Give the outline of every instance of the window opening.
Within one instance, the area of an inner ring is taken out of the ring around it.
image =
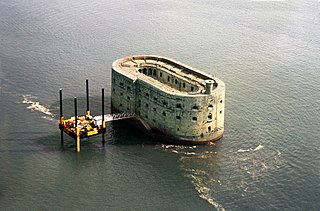
[[[191,108],[194,110],[199,110],[199,106],[195,105]]]

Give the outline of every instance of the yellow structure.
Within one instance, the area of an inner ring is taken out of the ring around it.
[[[106,126],[104,116],[104,89],[102,89],[102,116],[97,116],[95,117],[90,115],[89,104],[89,99],[88,80],[86,80],[87,102],[87,108],[85,116],[77,116],[77,98],[74,98],[75,113],[74,117],[70,117],[69,119],[64,119],[62,111],[62,89],[60,89],[60,117],[59,128],[61,131],[61,144],[63,144],[63,133],[67,134],[75,140],[76,151],[79,152],[81,151],[81,138],[85,138],[97,135],[102,133],[102,140],[104,145],[104,135],[106,131]]]

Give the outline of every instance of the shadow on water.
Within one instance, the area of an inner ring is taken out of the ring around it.
[[[102,140],[102,135],[98,135],[93,137],[81,139],[81,151],[101,150],[105,148],[109,145],[156,145],[155,141],[143,133],[142,133],[133,126],[127,123],[118,121],[117,123],[107,124],[107,131],[105,135],[105,145],[103,145]],[[36,145],[41,146],[42,150],[46,152],[63,151],[75,151],[75,141],[65,133],[63,134],[64,140],[61,146],[60,131],[51,135],[42,137],[38,139]],[[58,131],[58,126],[56,130]]]
[[[102,140],[102,134],[93,137],[81,139],[81,151],[99,150],[103,149],[109,145],[156,145],[157,143],[151,138],[130,124],[124,121],[119,121],[107,124],[107,130],[105,136],[105,145],[103,145]],[[61,145],[60,132],[58,132],[48,136],[42,137],[37,140],[38,144],[42,146],[44,151],[75,151],[75,141],[65,133],[63,134],[64,140],[63,145]],[[57,126],[57,131],[59,130]]]
[[[118,144],[125,145],[155,145],[156,143],[155,141],[133,125],[127,122],[131,120],[127,120],[125,121],[121,120],[119,121],[115,121],[108,125],[109,132],[111,132],[112,138],[109,142],[116,145]]]
[[[133,125],[128,122],[131,120],[119,120],[111,122],[107,122],[106,144],[111,144],[118,145],[116,144],[125,145],[153,145],[157,143],[154,140],[138,129]],[[64,98],[63,101],[63,108],[64,116],[67,118],[74,115],[74,109],[73,98]],[[91,114],[95,115],[101,115],[101,98],[97,97],[90,97],[90,108]],[[78,100],[78,112],[80,115],[85,113],[86,105],[86,98],[81,96]],[[106,114],[111,112],[111,96],[107,96],[105,99],[105,110]],[[55,116],[59,117],[59,102],[54,102],[50,107]],[[97,136],[89,139],[102,139]],[[84,141],[81,142],[85,143]]]

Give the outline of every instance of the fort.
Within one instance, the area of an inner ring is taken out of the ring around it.
[[[141,55],[139,56],[126,57],[114,61],[112,65],[112,92],[111,99],[113,111],[128,113],[135,113],[134,122],[155,138],[159,138],[162,142],[171,142],[185,144],[205,143],[218,140],[223,136],[224,130],[225,84],[218,78],[193,68],[171,59],[164,57],[149,55]]]

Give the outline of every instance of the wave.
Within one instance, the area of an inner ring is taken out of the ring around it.
[[[261,149],[263,149],[263,145],[260,145],[260,144],[255,148],[243,149],[239,149],[237,152],[241,153],[244,152],[257,151]]]
[[[34,100],[38,98],[37,97],[30,95],[22,95],[23,98],[22,103],[28,105],[27,109],[29,109],[33,111],[37,111],[41,113],[51,117],[52,119],[55,115],[50,111],[51,110],[45,107],[45,106],[40,104],[40,103]]]

